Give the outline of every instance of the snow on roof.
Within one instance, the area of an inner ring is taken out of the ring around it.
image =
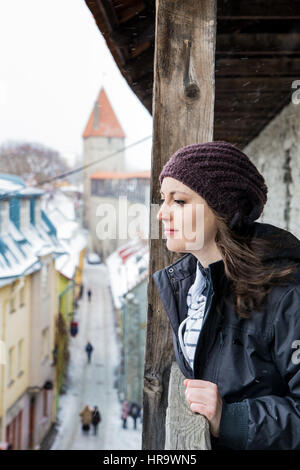
[[[79,259],[81,251],[86,247],[87,241],[85,232],[79,230],[76,235],[67,242],[62,241],[62,245],[66,248],[67,253],[57,258],[55,262],[55,266],[58,271],[63,275],[69,279],[72,279],[75,273],[76,267],[79,263]]]
[[[56,237],[42,218],[36,225],[29,224],[24,229],[20,230],[10,219],[6,231],[0,237],[0,286],[10,281],[14,277],[18,277],[33,270],[40,269],[41,265],[39,257],[47,255],[52,253],[58,271],[68,278],[72,279],[79,261],[80,253],[87,243],[87,234],[85,230],[80,228],[78,223],[75,219],[74,206],[70,198],[59,192],[55,198],[49,198],[49,195],[41,200],[45,208],[44,210],[57,231]],[[40,194],[40,190],[32,190],[32,188],[25,188],[19,183],[19,179],[13,175],[7,175],[11,178],[2,178],[3,174],[0,174],[0,195],[2,187],[4,192],[10,191],[18,188],[20,194],[23,190],[25,194]]]
[[[149,249],[140,239],[133,239],[111,254],[106,260],[109,272],[111,289],[115,308],[121,308],[122,302],[122,297],[148,277]]]
[[[64,249],[64,255],[58,257],[55,261],[55,267],[61,274],[71,280],[75,274],[76,266],[78,266],[80,253],[87,245],[87,231],[80,227],[75,215],[74,202],[71,198],[63,193],[61,188],[54,193],[45,195],[42,199],[42,208],[47,214],[47,216],[56,229],[56,233],[59,240]]]
[[[8,193],[8,195],[20,194],[21,195],[40,195],[44,193],[44,191],[40,189],[25,185],[25,183],[22,178],[16,175],[0,173],[0,194],[5,195]]]
[[[42,197],[41,201],[41,205],[42,209],[46,212],[47,216],[52,219],[53,218],[59,217],[62,223],[66,220],[70,220],[75,221],[76,219],[75,215],[74,202],[71,198],[66,196],[62,191],[58,190],[52,194],[46,194]]]
[[[70,185],[66,186],[61,186],[60,189],[62,192],[67,193],[71,193],[76,192],[83,193],[83,190],[82,185],[78,186],[73,185]]]
[[[3,285],[14,277],[18,277],[34,271],[41,268],[40,256],[44,256],[50,254],[61,253],[67,250],[59,243],[57,238],[48,234],[46,225],[42,222],[36,226],[30,224],[21,231],[16,226],[10,219],[6,231],[0,237],[0,285]]]

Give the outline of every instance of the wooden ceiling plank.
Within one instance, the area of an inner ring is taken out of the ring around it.
[[[133,5],[132,6],[122,10],[118,15],[119,23],[121,24],[125,23],[131,19],[135,17],[140,13],[145,10],[146,7],[144,1],[140,1]]]
[[[279,65],[278,58],[271,57],[251,58],[238,58],[218,57],[216,60],[216,72],[219,77],[228,75],[247,76],[252,75],[279,76],[281,75],[286,76],[290,75],[294,76],[296,75],[300,76],[300,57],[282,57],[280,60],[280,68]]]
[[[106,20],[108,30],[111,30],[117,27],[119,23],[115,10],[110,0],[97,0],[98,9]]]
[[[216,77],[216,92],[221,92],[225,90],[233,92],[246,93],[250,91],[254,92],[257,91],[265,91],[278,93],[280,91],[288,93],[292,90],[291,86],[294,78],[295,79],[299,78],[299,76],[291,77],[292,76],[284,77],[278,76],[280,77],[222,77],[220,78]]]
[[[265,2],[260,0],[254,0],[250,1],[246,0],[223,0],[218,2],[217,11],[217,20],[231,18],[237,19],[242,18],[251,19],[255,18],[256,19],[288,18],[295,19],[295,17],[300,17],[300,3],[296,0],[283,1],[278,0]]]
[[[286,51],[286,53],[300,53],[300,33],[275,34],[265,33],[257,33],[253,34],[244,33],[240,34],[217,34],[216,53],[229,53],[239,52],[244,54],[245,56],[252,51],[258,54],[267,53],[273,53]]]
[[[129,47],[133,43],[137,45],[144,42],[149,40],[154,42],[155,30],[155,26],[153,23],[151,18],[147,17],[146,18],[142,18],[128,24],[122,24],[117,28],[111,31],[111,37],[114,41],[118,45],[122,47],[125,46]]]

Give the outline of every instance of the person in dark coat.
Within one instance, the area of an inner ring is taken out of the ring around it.
[[[93,406],[95,407],[92,410],[92,417],[91,422],[93,426],[94,430],[94,435],[96,435],[97,434],[98,426],[101,421],[101,415],[97,406]]]
[[[91,301],[92,293],[91,289],[88,289],[87,293],[88,297],[88,301],[90,302]]]
[[[159,176],[162,199],[157,218],[164,224],[167,249],[182,255],[177,261],[154,273],[153,278],[172,327],[173,342],[176,360],[185,378],[185,400],[192,411],[206,417],[209,423],[212,449],[227,450],[300,449],[300,261],[300,240],[290,232],[271,224],[255,222],[262,212],[267,199],[267,188],[263,177],[247,156],[233,145],[222,141],[194,144],[178,149],[164,166]]]
[[[132,401],[130,408],[129,415],[133,418],[134,424],[134,429],[137,429],[137,427],[136,423],[137,419],[140,415],[140,407],[137,403],[133,402]]]
[[[88,340],[88,343],[86,345],[85,350],[87,354],[88,362],[89,364],[91,361],[91,357],[93,349],[94,349],[91,343]]]

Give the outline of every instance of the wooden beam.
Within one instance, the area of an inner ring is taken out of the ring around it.
[[[114,42],[120,46],[129,46],[133,44],[137,45],[144,42],[148,40],[153,41],[154,39],[155,31],[154,18],[148,15],[144,17],[139,17],[134,20],[124,24],[121,24],[111,32],[111,38]]]
[[[292,91],[291,85],[293,81],[299,78],[299,74],[294,76],[282,77],[257,76],[235,77],[216,77],[216,92],[226,92],[224,91],[231,92],[234,97],[234,93],[248,93],[249,91],[254,92],[256,91],[261,93],[265,91],[270,92],[286,92],[287,94]]]
[[[265,109],[273,109],[275,104],[280,102],[286,99],[287,93],[282,91],[278,93],[273,91],[267,92],[261,92],[260,90],[250,91],[247,93],[239,93],[238,91],[232,92],[225,91],[223,92],[219,91],[216,85],[215,108],[215,112],[229,111],[227,110],[231,107],[237,107],[242,111],[247,111],[255,109],[263,111]]]
[[[152,46],[138,56],[138,60],[134,59],[127,61],[125,66],[127,71],[131,76],[133,81],[136,81],[147,74],[151,73],[153,77],[154,47],[153,44]]]
[[[151,42],[149,41],[147,41],[143,43],[138,45],[130,47],[130,58],[134,58],[141,54],[143,52],[151,48]]]
[[[284,20],[291,19],[300,19],[300,3],[296,0],[288,0],[290,1],[282,0],[270,1],[266,2],[259,0],[251,0],[251,3],[247,0],[223,0],[218,2],[217,15],[217,20],[226,19],[236,19],[234,20],[243,19],[280,19]]]
[[[275,34],[265,33],[244,33],[240,34],[217,34],[216,53],[231,54],[241,54],[245,57],[251,54],[261,55],[272,54],[279,54],[283,55],[292,54],[300,54],[300,33]]]
[[[156,34],[154,64],[153,121],[152,168],[151,190],[150,195],[152,205],[160,200],[158,177],[163,165],[178,148],[190,144],[211,141],[213,136],[214,85],[214,69],[216,22],[216,0],[156,0],[156,19],[155,28]],[[153,281],[152,273],[173,262],[175,255],[168,251],[163,240],[150,239],[150,254],[148,296],[148,311],[144,382],[143,425],[142,449],[164,449],[165,441],[165,420],[168,397],[168,387],[171,363],[174,359],[170,324],[165,313]],[[185,436],[181,435],[175,442],[183,449],[189,442],[184,442]],[[180,420],[185,424],[188,417],[181,415]],[[155,215],[151,210],[150,221],[154,220]],[[172,429],[171,432],[176,433],[179,429]],[[199,415],[198,419],[205,419]]]
[[[223,56],[221,57],[216,57],[216,71],[217,78],[229,76],[258,76],[262,75],[267,76],[300,76],[300,57],[282,57],[278,58],[261,56],[257,57],[241,57]]]
[[[106,21],[109,26],[113,29],[117,27],[118,27],[119,23],[114,7],[112,5],[110,0],[97,0],[98,7]]]
[[[117,13],[118,19],[120,24],[122,24],[126,22],[135,17],[144,10],[146,6],[143,0],[139,0],[141,1],[135,1],[133,5],[129,6],[125,5],[125,7],[124,8],[124,3],[122,2],[121,1],[119,5],[115,5],[115,9]]]
[[[185,391],[184,380],[185,378],[181,372],[176,362],[173,362],[171,370],[169,388],[169,404],[167,409],[166,422],[166,439],[165,450],[184,450],[188,449],[199,450],[211,450],[210,434],[209,429],[209,422],[205,419],[199,419],[199,414],[193,413],[185,399]],[[185,416],[189,418],[180,423],[180,428],[178,429],[179,416]],[[178,436],[180,442],[184,444],[184,446],[178,446]],[[175,389],[178,393],[172,393]],[[177,432],[172,431],[177,428]]]

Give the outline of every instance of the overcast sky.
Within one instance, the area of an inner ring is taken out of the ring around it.
[[[104,86],[113,108],[126,134],[125,146],[152,134],[152,118],[149,113],[136,97],[119,71],[89,10],[83,0],[0,0],[0,52],[1,62],[0,85],[0,145],[10,140],[22,140],[41,143],[58,151],[71,162],[78,156],[82,156],[83,142],[81,137],[96,98],[102,84]],[[145,143],[128,150],[126,154],[128,169],[151,169],[151,138]]]

